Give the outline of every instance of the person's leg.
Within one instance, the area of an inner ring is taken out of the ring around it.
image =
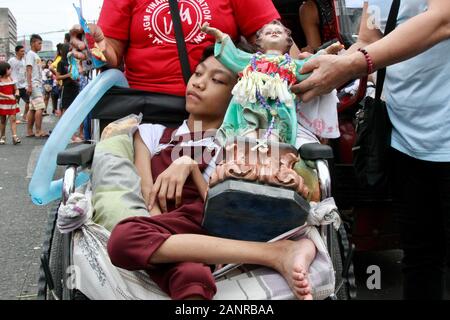
[[[437,174],[439,176],[438,180],[439,182],[438,189],[440,209],[442,213],[443,219],[442,217],[445,235],[445,252],[447,272],[450,270],[450,163],[448,162],[436,164],[439,168]],[[449,295],[450,293],[450,287],[445,288],[445,284],[444,287]]]
[[[159,246],[169,237],[175,232],[185,230],[193,232],[197,231],[202,232],[198,223],[194,222],[182,215],[175,213],[169,213],[155,217],[138,217],[126,219],[120,222],[114,229],[111,234],[108,244],[108,253],[113,264],[121,268],[132,270],[146,270],[152,280],[165,292],[173,299],[187,299],[191,298],[212,299],[216,291],[215,282],[210,268],[202,263],[178,263],[149,266],[148,259]]]
[[[164,266],[171,263],[177,263],[188,262],[214,265],[232,263],[245,263],[263,265],[275,269],[283,275],[297,297],[301,299],[312,299],[311,291],[307,278],[308,269],[315,256],[316,252],[314,243],[308,239],[302,239],[296,242],[287,240],[273,243],[250,242],[218,238],[204,235],[204,231],[199,224],[190,217],[182,214],[176,214],[171,213],[149,217],[132,218],[124,220],[115,227],[108,242],[108,253],[113,264],[119,267],[131,270],[147,269]],[[198,285],[198,279],[191,283],[194,287]],[[200,276],[207,281],[208,277],[204,275]],[[159,284],[162,289],[165,286]],[[207,294],[203,298],[208,299]],[[187,281],[191,278],[186,276]],[[177,294],[182,295],[179,291]]]
[[[12,141],[14,145],[15,145],[21,142],[20,138],[17,135],[17,130],[16,115],[11,115],[10,117],[10,121],[12,137]]]
[[[55,114],[57,109],[58,99],[58,95],[54,93],[51,94],[52,104],[52,113]]]
[[[394,184],[394,204],[399,226],[402,248],[404,253],[403,262],[403,291],[404,299],[441,299],[443,286],[443,265],[445,254],[443,226],[439,207],[437,203],[435,178],[430,163],[412,158],[395,150],[393,154],[394,168],[393,172]]]
[[[33,91],[31,97],[31,101],[35,110],[34,118],[35,122],[35,133],[36,137],[43,137],[47,135],[49,135],[42,130],[43,111],[45,110],[44,97],[43,99],[42,93],[38,87],[33,87]]]
[[[43,111],[43,110],[45,110],[41,108],[35,111],[35,122],[36,136],[39,137],[44,135],[43,131],[42,130]]]
[[[35,111],[31,105],[30,108],[28,112],[27,113],[27,137],[31,137],[35,135],[33,129],[35,121]]]
[[[311,290],[307,278],[307,273],[316,253],[316,249],[314,243],[308,239],[302,239],[296,242],[287,240],[270,243],[242,241],[219,238],[209,236],[193,234],[177,234],[170,237],[150,256],[149,265],[154,264],[179,262],[188,261],[210,264],[218,264],[241,263],[261,265],[275,269],[283,276],[297,297],[301,299],[312,299]]]
[[[27,115],[29,111],[29,102],[25,102],[23,116],[22,115],[22,120],[25,122],[27,122]]]
[[[1,117],[0,115],[0,144],[5,144],[5,133],[7,117],[2,115]]]

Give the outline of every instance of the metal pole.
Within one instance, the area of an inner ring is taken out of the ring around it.
[[[82,2],[82,0],[79,0],[80,12],[83,13]]]

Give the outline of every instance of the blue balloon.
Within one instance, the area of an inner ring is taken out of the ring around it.
[[[58,180],[52,181],[57,166],[56,161],[58,153],[64,150],[70,141],[72,136],[89,113],[105,93],[108,90],[113,86],[129,87],[128,82],[121,71],[114,69],[110,69],[100,74],[91,82],[86,87],[77,97],[61,118],[54,129],[44,147],[38,161],[29,186],[29,193],[33,202],[38,205],[45,205],[60,198],[62,194],[62,179]],[[77,175],[76,186],[80,186],[89,180],[89,175],[83,172]]]

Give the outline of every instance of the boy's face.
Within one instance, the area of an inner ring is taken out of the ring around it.
[[[42,41],[40,40],[36,40],[32,42],[31,47],[33,51],[37,52],[41,51],[42,47]]]
[[[26,49],[22,48],[18,51],[17,52],[17,56],[20,60],[21,59],[25,56],[25,50]]]
[[[187,85],[186,96],[186,110],[198,119],[201,118],[212,120],[222,119],[224,116],[231,98],[231,91],[237,81],[237,77],[229,70],[222,65],[218,60],[211,56],[199,64],[190,79]]]

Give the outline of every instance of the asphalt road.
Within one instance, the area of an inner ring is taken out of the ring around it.
[[[46,140],[35,138],[25,138],[25,124],[18,125],[19,136],[23,137],[20,145],[13,146],[8,132],[8,144],[0,147],[0,289],[0,299],[14,300],[23,299],[35,299],[37,295],[37,282],[39,266],[39,261],[48,212],[51,206],[37,206],[32,203],[28,195],[28,186],[39,155]],[[399,249],[391,251],[358,253],[354,256],[355,271],[358,289],[358,299],[376,300],[381,299],[401,299],[401,266],[400,262],[402,253]],[[380,288],[368,289],[367,281],[371,274],[368,269],[372,265],[379,266],[381,273]],[[44,119],[44,130],[51,130],[56,123],[57,117],[47,115]]]
[[[0,146],[0,269],[0,299],[35,299],[37,292],[37,280],[40,256],[47,216],[47,206],[35,206],[31,201],[27,191],[30,179],[39,154],[46,140],[37,138],[25,138],[26,125],[21,123],[18,127],[18,133],[22,140],[22,144],[12,145],[9,124],[7,130],[7,144]],[[49,130],[55,125],[56,118],[48,115],[44,120],[44,129]]]

